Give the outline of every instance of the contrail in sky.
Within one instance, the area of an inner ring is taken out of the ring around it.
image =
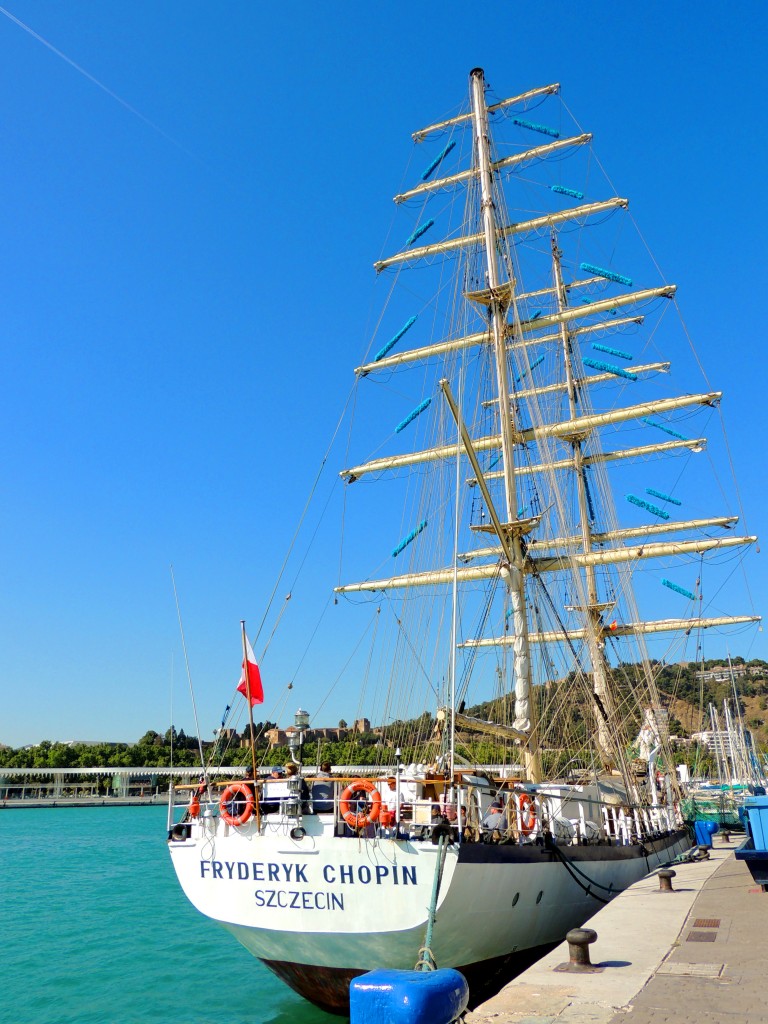
[[[10,20],[55,54],[123,107],[142,121],[172,144],[194,159],[198,159],[180,143],[152,121],[110,89],[82,67],[6,9],[0,5],[0,12]]]

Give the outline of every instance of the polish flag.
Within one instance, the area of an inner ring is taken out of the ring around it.
[[[237,689],[247,699],[249,691],[251,706],[263,703],[264,697],[260,671],[250,643],[246,638],[245,642],[246,648],[246,658],[243,663],[241,675]]]

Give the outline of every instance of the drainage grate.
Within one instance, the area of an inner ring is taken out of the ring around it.
[[[714,942],[718,936],[713,932],[691,931],[686,940],[688,942]]]
[[[692,927],[695,928],[719,928],[722,919],[713,919],[698,918],[694,920]]]

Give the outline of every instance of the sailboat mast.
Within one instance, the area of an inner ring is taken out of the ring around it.
[[[741,781],[746,782],[751,781],[752,771],[751,760],[747,746],[747,733],[742,714],[741,703],[737,689],[736,679],[730,654],[727,650],[727,658],[733,695],[736,723],[734,730],[738,749],[740,765],[739,772],[741,776]]]
[[[505,508],[512,558],[501,571],[509,592],[512,609],[514,634],[513,661],[515,696],[515,727],[530,734],[531,742],[524,750],[526,775],[533,781],[541,781],[542,775],[536,731],[535,706],[531,699],[531,671],[521,533],[512,526],[517,520],[517,494],[514,459],[514,427],[509,400],[510,388],[506,344],[506,313],[514,288],[514,280],[505,281],[502,302],[497,250],[498,234],[494,202],[489,130],[483,69],[477,68],[470,73],[475,150],[481,194],[483,243],[485,251],[487,286],[489,290],[489,320],[495,365],[504,471]]]
[[[587,606],[579,609],[585,616],[585,635],[593,679],[593,691],[596,705],[597,743],[606,765],[614,761],[616,748],[611,725],[615,727],[613,702],[607,676],[607,667],[602,647],[602,614],[607,606],[599,601],[596,572],[593,565],[587,564],[584,568],[587,596]],[[585,554],[592,551],[592,535],[582,441],[584,435],[575,431],[568,440],[572,449],[572,464],[575,477],[582,547]],[[561,322],[560,327],[570,418],[573,422],[579,418],[570,336],[566,322]],[[554,287],[558,313],[562,313],[567,305],[567,295],[562,276],[561,255],[554,232],[551,241],[553,264]]]

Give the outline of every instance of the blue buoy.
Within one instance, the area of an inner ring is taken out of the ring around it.
[[[452,1024],[467,1008],[469,993],[468,985],[463,975],[452,968],[431,971],[418,971],[383,969],[374,970],[353,980],[350,985],[350,1024]]]

